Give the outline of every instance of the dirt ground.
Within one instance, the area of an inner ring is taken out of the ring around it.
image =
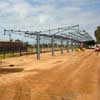
[[[41,60],[39,61],[36,60],[36,55],[32,55],[20,57],[12,58],[3,60],[3,62],[0,66],[0,68],[2,68],[7,71],[2,72],[1,70],[0,75],[0,100],[100,100],[100,54],[95,52],[92,50],[87,50],[84,52],[71,52],[67,53],[66,50],[62,56],[58,52],[53,58],[50,53],[42,54],[41,56]],[[24,69],[18,71],[17,69]]]

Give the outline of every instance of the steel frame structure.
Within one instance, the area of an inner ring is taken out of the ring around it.
[[[87,33],[85,31],[83,35],[82,33],[79,29],[79,25],[74,25],[72,26],[68,26],[56,28],[48,30],[42,31],[33,31],[35,32],[29,31],[16,30],[10,29],[11,30],[5,29],[4,30],[4,34],[6,34],[8,32],[23,33],[28,36],[30,36],[34,38],[35,35],[36,37],[37,53],[37,59],[40,60],[40,43],[41,37],[43,37],[50,38],[51,40],[52,49],[51,47],[52,56],[53,56],[55,55],[54,50],[55,52],[54,47],[54,41],[55,39],[59,39],[61,44],[61,54],[63,54],[63,50],[62,46],[64,41],[66,41],[66,45],[69,46],[69,42],[70,40],[70,45],[72,48],[73,51],[73,47],[79,47],[80,43],[84,43],[88,41],[92,41],[94,39]],[[72,31],[73,32],[68,32],[68,31]],[[48,33],[50,34],[47,34]]]

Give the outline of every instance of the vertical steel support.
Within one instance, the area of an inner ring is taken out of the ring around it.
[[[73,40],[71,38],[71,49],[73,52]]]
[[[41,34],[37,33],[37,50],[36,48],[37,52],[36,50],[37,54],[37,60],[40,60],[40,35]]]
[[[51,42],[52,48],[51,53],[52,51],[52,56],[54,56],[54,35],[52,35]]]
[[[78,48],[78,42],[76,42],[76,48]]]
[[[76,47],[76,42],[77,41],[73,40],[73,51]]]
[[[61,38],[61,54],[63,54],[63,38]]]
[[[74,40],[72,40],[72,51],[74,51]]]
[[[79,41],[78,46],[80,49],[80,43]]]
[[[66,40],[66,42],[67,52],[69,52],[69,40]]]
[[[75,40],[74,43],[74,47],[76,50],[76,45],[77,45]]]
[[[77,48],[79,48],[79,42],[77,42]]]

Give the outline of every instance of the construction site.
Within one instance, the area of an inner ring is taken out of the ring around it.
[[[59,27],[41,31],[35,31],[17,30],[9,28],[10,29],[7,28],[3,29],[3,33],[1,37],[2,37],[0,44],[0,100],[99,100],[99,94],[100,90],[99,86],[100,82],[99,83],[100,78],[99,76],[100,66],[99,61],[100,63],[100,53],[91,48],[94,46],[94,40],[87,32],[83,31],[81,31],[79,25],[74,25],[72,26],[67,26]],[[24,39],[29,40],[27,39],[31,39],[34,41],[30,44]],[[14,35],[18,38],[17,39],[13,39]]]

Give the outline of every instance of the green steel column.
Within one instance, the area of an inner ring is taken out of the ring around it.
[[[67,48],[67,52],[69,52],[69,40],[67,40],[66,43]]]
[[[80,47],[80,41],[78,45],[79,45],[79,49]]]
[[[40,34],[38,32],[37,37],[37,52],[36,50],[37,54],[37,60],[40,60]]]
[[[63,54],[63,38],[61,38],[61,54]]]
[[[71,49],[73,52],[73,40],[71,38]]]
[[[51,49],[52,55],[53,57],[54,55],[54,34],[51,39],[52,51]]]
[[[73,49],[77,48],[76,47],[76,42],[77,41],[73,40]]]
[[[74,41],[74,47],[76,50],[76,41]]]
[[[72,52],[73,50],[73,39],[72,41]]]

